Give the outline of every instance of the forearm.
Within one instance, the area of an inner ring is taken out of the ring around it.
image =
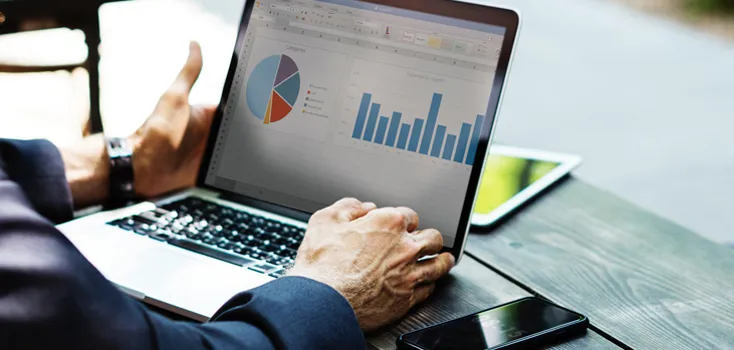
[[[150,314],[140,305],[122,294],[88,263],[70,242],[46,220],[39,216],[29,205],[21,188],[0,170],[0,221],[0,279],[2,283],[0,305],[0,349],[40,349],[51,348],[74,349],[231,349],[247,342],[236,337],[238,330],[262,341],[251,348],[272,348],[269,341],[257,327],[237,324],[229,326],[232,330],[227,338],[217,334],[219,329],[175,323]],[[216,344],[207,348],[206,344]]]
[[[190,349],[194,350],[299,348],[340,349],[364,348],[364,339],[348,302],[338,293],[327,286],[314,281],[291,277],[275,281],[234,298],[220,312],[217,321],[209,324],[177,323],[147,311],[138,303],[126,297],[102,276],[53,225],[33,211],[20,188],[0,169],[0,227],[0,274],[3,296],[0,300],[0,344],[3,349],[61,348],[66,349]]]
[[[109,161],[106,148],[104,135],[100,134],[87,137],[80,141],[68,147],[59,148],[63,159],[67,179],[74,201],[76,207],[82,207],[101,204],[107,200],[109,191]]]
[[[61,223],[73,219],[73,199],[66,180],[64,165],[58,148],[46,140],[34,140],[26,141],[22,140],[0,139],[0,180],[4,177],[18,186],[25,196],[30,202],[34,210],[49,220],[55,223]],[[0,205],[0,213],[7,212],[8,209]]]

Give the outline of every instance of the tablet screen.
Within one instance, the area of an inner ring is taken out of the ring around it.
[[[492,154],[487,159],[484,173],[474,213],[479,214],[487,215],[497,209],[502,205],[550,173],[562,164],[558,162],[532,159],[505,155]]]

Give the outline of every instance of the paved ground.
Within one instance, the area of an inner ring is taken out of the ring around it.
[[[734,129],[734,44],[680,24],[641,13],[610,0],[492,0],[520,9],[524,20],[519,46],[498,128],[497,141],[514,145],[577,153],[586,159],[585,165],[575,173],[579,177],[720,242],[734,242],[734,167],[734,141],[730,135]],[[157,97],[175,75],[185,53],[187,39],[194,38],[203,41],[206,65],[202,80],[191,98],[198,102],[217,102],[230,56],[234,30],[242,0],[211,1],[199,0],[142,0],[110,5],[102,12],[103,40],[103,111],[108,129],[124,135],[134,130],[152,108]],[[0,106],[9,102],[23,103],[0,97]],[[5,120],[0,134],[10,133]],[[135,26],[131,26],[127,18],[135,18]],[[28,99],[35,100],[36,96],[30,93]]]
[[[712,33],[727,38],[734,43],[734,15],[715,11],[709,12],[704,12],[691,6],[694,2],[691,0],[615,0],[629,5],[652,14],[663,16],[674,19],[687,25],[695,27],[703,31]]]
[[[585,165],[576,173],[579,177],[688,227],[714,240],[734,242],[734,138],[734,45],[670,21],[649,16],[609,1],[597,0],[498,0],[521,10],[524,21],[519,47],[498,129],[497,140],[505,143],[578,153],[586,159]]]

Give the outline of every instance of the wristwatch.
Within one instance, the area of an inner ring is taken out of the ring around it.
[[[110,170],[109,177],[109,198],[108,205],[114,207],[121,207],[127,204],[135,198],[133,160],[133,152],[132,148],[124,138],[119,138],[107,137],[106,142],[109,159]]]

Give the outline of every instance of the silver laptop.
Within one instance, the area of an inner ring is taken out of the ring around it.
[[[515,11],[446,0],[399,1],[311,0],[247,0],[234,55],[196,187],[160,200],[85,217],[58,227],[107,278],[136,299],[201,321],[208,319],[232,296],[282,276],[293,263],[310,214],[346,196],[385,206],[408,206],[419,212],[421,227],[441,230],[446,250],[460,260],[470,225],[470,219],[520,21]]]

